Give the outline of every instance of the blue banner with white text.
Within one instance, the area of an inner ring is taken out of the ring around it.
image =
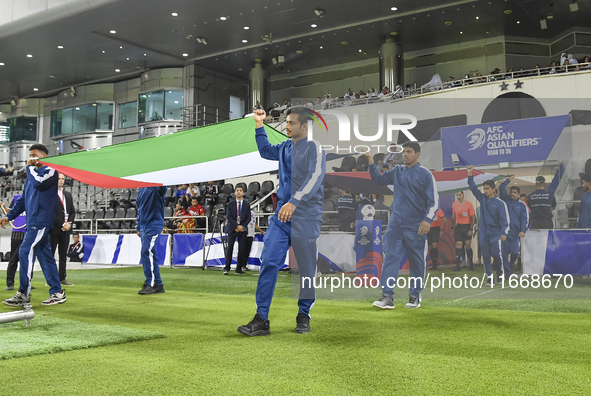
[[[501,162],[516,162],[545,161],[548,157],[557,140],[565,127],[570,125],[570,115],[537,118],[444,128],[441,129],[443,164],[444,168],[450,168],[456,166],[481,165],[499,164]],[[453,163],[452,154],[457,154],[460,163]]]

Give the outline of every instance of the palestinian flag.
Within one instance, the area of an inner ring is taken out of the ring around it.
[[[278,163],[260,158],[255,139],[255,119],[249,117],[177,132],[172,134],[113,145],[94,150],[85,151],[45,158],[43,163],[72,178],[84,183],[104,188],[133,188],[153,186],[170,185],[226,179],[278,170]],[[264,125],[271,144],[278,144],[287,137],[269,126]]]
[[[389,195],[393,194],[393,186],[375,185],[372,181],[369,172],[349,172],[327,173],[325,176],[325,182],[333,186],[353,194],[354,193]],[[466,169],[457,171],[434,171],[432,173],[436,180],[439,194],[452,193],[469,189],[467,181],[468,177]],[[495,181],[505,178],[505,176],[473,170],[474,182],[479,186],[487,180],[491,179]]]

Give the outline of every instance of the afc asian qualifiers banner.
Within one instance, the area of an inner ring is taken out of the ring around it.
[[[362,284],[368,287],[372,278],[377,278],[378,283],[381,276],[382,264],[382,224],[381,220],[356,220],[355,253],[356,251],[356,277],[366,279]]]
[[[481,165],[497,164],[501,162],[514,162],[545,161],[549,155],[564,127],[570,126],[570,115],[526,119],[465,126],[442,128],[442,152],[444,169],[456,166]],[[460,164],[453,164],[452,154],[457,154]]]

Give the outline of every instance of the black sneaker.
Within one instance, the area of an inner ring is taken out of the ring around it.
[[[309,322],[309,316],[303,313],[298,313],[297,317],[296,318],[296,324],[295,332],[300,334],[303,333],[309,333],[311,330]]]
[[[156,292],[154,288],[148,283],[144,283],[142,289],[137,293],[142,295],[147,294],[152,294]]]
[[[224,275],[228,275],[229,274],[229,270],[224,269],[223,274]]]
[[[237,275],[246,275],[246,273],[242,271],[236,270],[235,273]]]
[[[14,283],[7,283],[6,290],[14,290]]]
[[[456,266],[451,270],[454,271],[460,271],[461,269],[461,264],[456,264]]]
[[[154,293],[165,293],[165,291],[163,285],[155,285],[154,288]]]
[[[251,321],[251,322],[246,325],[238,327],[238,331],[241,333],[251,337],[254,336],[263,336],[270,335],[269,324],[269,320],[262,320],[261,316],[257,313]]]

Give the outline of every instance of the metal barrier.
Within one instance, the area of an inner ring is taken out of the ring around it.
[[[78,228],[72,230],[76,232],[77,232],[93,234],[93,219],[75,219],[74,223],[80,223],[78,222],[85,223],[89,223],[89,227],[91,228],[86,229],[82,229]]]
[[[135,218],[107,218],[109,219],[102,218],[104,219],[85,220],[88,221],[94,222],[94,230],[97,235],[101,231],[106,233],[113,232],[123,233],[128,232],[136,232],[135,228],[131,229],[113,228],[107,228],[99,229],[99,222],[118,221],[132,221],[136,222],[138,220]],[[165,220],[171,220],[196,219],[205,219],[205,227],[196,227],[185,230],[192,231],[202,231],[207,232],[209,224],[209,218],[206,216],[174,216],[170,217],[164,217]],[[93,223],[91,223],[91,232],[92,234]]]
[[[376,209],[376,213],[381,212],[386,213],[386,221],[382,221],[382,233],[383,231],[384,233],[387,228],[389,222],[390,216],[390,209]],[[326,232],[331,230],[326,230],[326,227],[331,227],[338,226],[338,220],[336,224],[322,224],[320,229],[325,228]],[[338,216],[339,211],[323,211],[322,214],[337,214]],[[380,215],[381,219],[382,215]],[[375,220],[375,215],[374,218]]]

